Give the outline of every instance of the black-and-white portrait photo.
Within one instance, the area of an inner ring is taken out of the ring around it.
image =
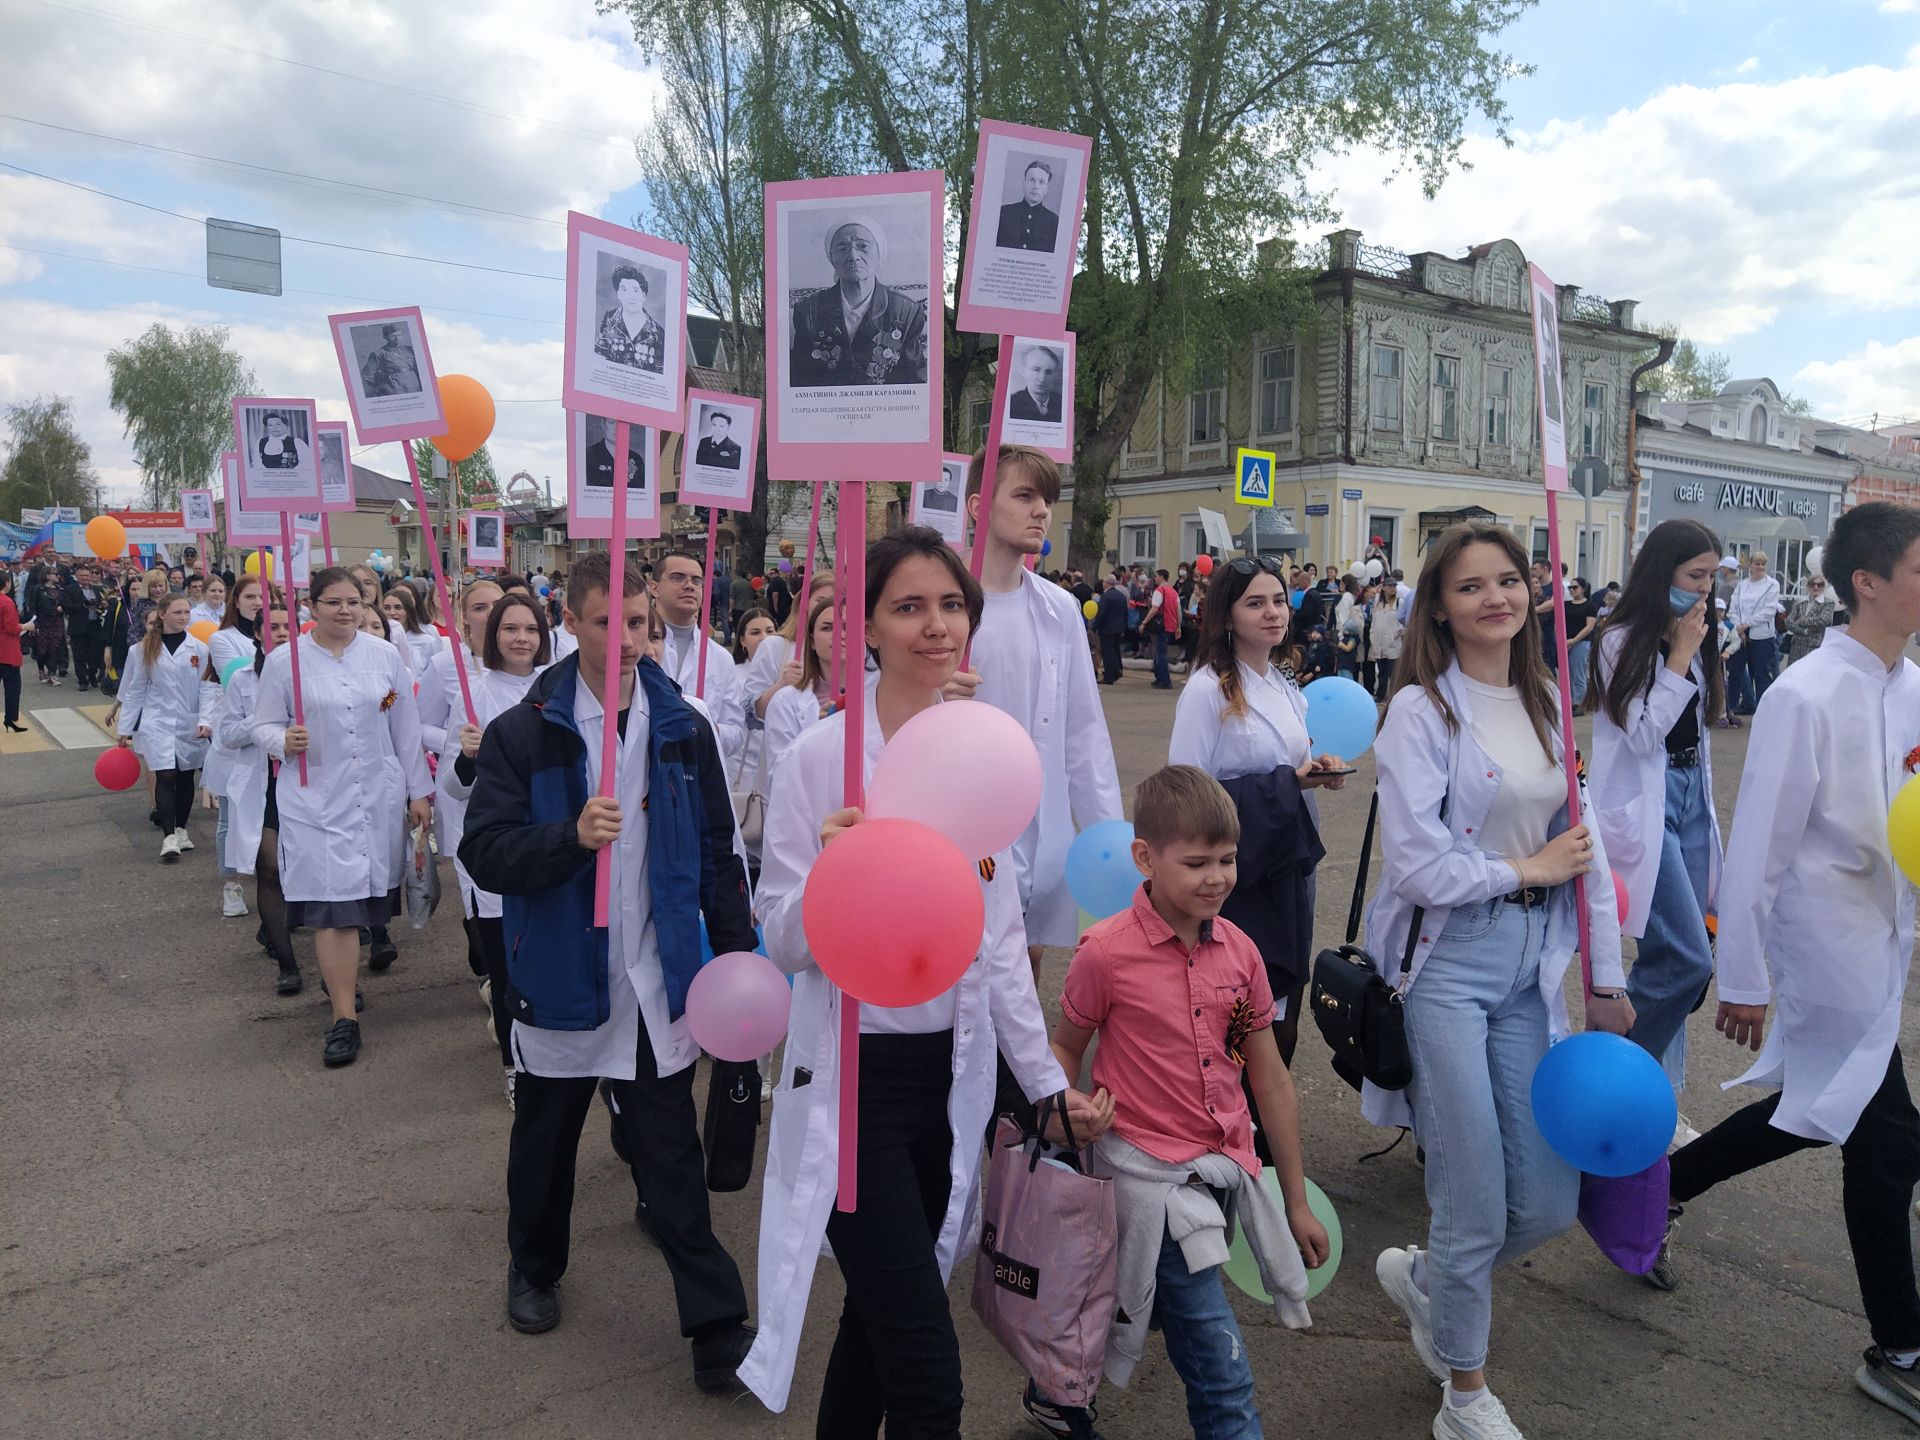
[[[568,214],[567,306],[562,401],[569,411],[623,418],[633,423],[677,430],[685,423],[686,260],[683,247],[573,211]]]
[[[472,512],[467,517],[467,561],[476,566],[499,566],[505,564],[505,551],[503,518],[498,512]]]
[[[323,425],[317,434],[316,445],[323,503],[330,507],[348,507],[353,500],[350,476],[349,450],[345,430]]]
[[[194,533],[211,532],[215,527],[213,492],[208,489],[187,489],[181,491],[180,497],[183,528]]]
[[[596,273],[595,308],[599,316],[593,347],[595,354],[613,363],[657,374],[661,372],[665,363],[666,332],[660,309],[666,285],[665,273],[659,266],[637,262],[603,250],[595,256]]]
[[[1009,418],[1057,425],[1062,422],[1063,410],[1064,347],[1042,343],[1027,342],[1015,346],[1009,401]]]
[[[994,245],[1001,249],[1052,252],[1058,248],[1062,179],[1056,172],[1063,168],[1058,158],[1014,150],[1010,154],[1002,179],[1001,203]]]
[[[584,538],[605,538],[610,534],[617,459],[616,453],[617,421],[608,417],[569,413],[569,524],[574,534]],[[629,424],[626,463],[629,534],[637,539],[643,532],[639,527],[658,516],[657,491],[654,485],[655,433],[643,426]]]
[[[251,462],[261,470],[292,470],[311,467],[313,463],[306,416],[301,412],[273,409],[250,409],[246,415],[248,456]]]
[[[930,482],[913,486],[909,511],[909,523],[928,526],[957,548],[965,541],[965,496],[969,463],[967,457],[948,453],[942,457],[938,477]]]
[[[347,332],[364,394],[371,398],[419,394],[423,388],[420,366],[408,323],[396,320],[370,324],[348,326]]]
[[[1543,392],[1546,417],[1551,426],[1563,425],[1561,390],[1563,381],[1557,332],[1557,306],[1549,293],[1536,287],[1535,298],[1537,330],[1540,340],[1543,375],[1541,387]]]
[[[924,508],[933,511],[958,511],[961,494],[961,486],[947,467],[943,466],[940,478],[927,488],[923,501]]]
[[[320,501],[318,473],[312,446],[317,421],[311,404],[234,401],[240,442],[241,494],[248,509],[298,509]]]
[[[804,211],[792,217],[790,270],[783,267],[790,307],[789,383],[796,388],[925,385],[928,378],[928,238],[923,206],[916,197],[905,204],[873,204],[864,208]]]
[[[615,448],[617,429],[615,420],[588,415],[585,419],[586,439],[584,481],[588,487],[610,491],[615,483]],[[627,482],[630,491],[646,489],[647,480],[645,427],[629,426],[627,462]],[[606,501],[607,513],[611,513],[611,501]]]
[[[699,436],[694,463],[703,467],[734,470],[741,466],[743,454],[740,442],[733,436],[733,416],[727,408],[703,403],[698,418]]]
[[[476,549],[490,552],[498,548],[500,533],[500,522],[497,516],[476,516],[474,520],[474,545]]]

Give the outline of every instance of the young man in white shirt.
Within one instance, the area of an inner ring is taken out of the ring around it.
[[[1898,1042],[1915,928],[1915,889],[1891,857],[1886,816],[1920,761],[1920,670],[1904,654],[1920,622],[1920,512],[1876,501],[1856,508],[1838,520],[1826,545],[1826,574],[1853,618],[1771,687],[1756,713],[1720,884],[1716,1028],[1737,1043],[1764,1050],[1740,1083],[1781,1086],[1777,1093],[1741,1110],[1672,1156],[1672,1214],[1720,1182],[1805,1148],[1837,1143],[1842,1151],[1844,1215],[1872,1341],[1855,1380],[1875,1399],[1920,1424],[1920,1297],[1914,1278],[1908,1211],[1920,1176],[1920,1117],[1910,1096]],[[1648,1280],[1664,1290],[1678,1281],[1665,1245]],[[1777,1000],[1773,1026],[1765,1025],[1768,1001]]]
[[[1065,855],[1079,828],[1123,815],[1114,757],[1086,638],[1085,620],[1072,594],[1028,571],[1024,559],[1042,550],[1061,488],[1058,466],[1038,450],[1023,446],[1002,446],[981,573],[986,609],[972,649],[971,669],[981,677],[975,697],[1009,713],[1031,734],[1043,765],[1043,790],[1036,817],[1013,847],[1031,960],[1037,975],[1042,946],[1072,946],[1078,939],[1078,910],[1065,884]],[[972,457],[967,492],[968,515],[979,526],[985,451]]]
[[[686,695],[698,695],[711,713],[722,754],[731,770],[740,753],[746,733],[744,703],[731,653],[705,633],[703,608],[706,596],[703,558],[688,551],[672,551],[661,562],[652,588],[666,625],[662,667]],[[699,658],[701,643],[707,651],[704,685],[700,685]]]
[[[1749,557],[1747,577],[1734,584],[1728,606],[1728,616],[1743,641],[1734,662],[1744,668],[1747,679],[1744,689],[1751,699],[1746,706],[1737,708],[1736,714],[1751,715],[1776,677],[1778,665],[1778,625],[1783,609],[1779,584],[1770,573],[1767,554],[1757,550]]]

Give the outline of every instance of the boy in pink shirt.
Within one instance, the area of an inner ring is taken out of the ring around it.
[[[1109,1340],[1108,1377],[1124,1384],[1150,1318],[1164,1333],[1170,1358],[1186,1389],[1189,1418],[1200,1440],[1245,1440],[1262,1435],[1243,1341],[1217,1272],[1225,1244],[1224,1209],[1247,1231],[1265,1275],[1297,1277],[1292,1301],[1303,1324],[1304,1270],[1325,1262],[1330,1241],[1307,1203],[1294,1087],[1271,1033],[1275,1006],[1259,952],[1248,937],[1218,914],[1235,882],[1239,822],[1231,800],[1215,779],[1192,766],[1168,766],[1142,782],[1135,795],[1133,858],[1144,879],[1130,908],[1091,927],[1082,938],[1069,970],[1052,1046],[1071,1083],[1079,1084],[1087,1047],[1098,1032],[1093,1081],[1113,1097],[1113,1125],[1089,1156],[1090,1170],[1114,1177],[1120,1229],[1120,1298],[1135,1333],[1123,1338],[1121,1320]],[[1243,1065],[1271,1143],[1286,1211],[1282,1220],[1256,1182],[1261,1170],[1240,1078]],[[1041,1428],[1061,1437],[1093,1437],[1091,1411],[1052,1405],[1029,1384],[1024,1409]],[[1150,1313],[1133,1313],[1143,1290]]]

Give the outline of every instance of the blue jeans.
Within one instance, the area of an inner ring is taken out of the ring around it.
[[[1153,633],[1152,682],[1157,687],[1170,688],[1171,684],[1168,655],[1168,636],[1164,626],[1157,626]]]
[[[1569,1228],[1576,1217],[1580,1175],[1548,1146],[1532,1116],[1530,1093],[1533,1074],[1549,1043],[1549,1016],[1538,982],[1547,921],[1547,907],[1526,908],[1496,900],[1455,908],[1406,997],[1405,1020],[1414,1073],[1409,1092],[1417,1137],[1426,1150],[1425,1186],[1431,1212],[1428,1284],[1435,1349],[1443,1363],[1456,1370],[1471,1371],[1485,1365],[1490,1327],[1493,1271]]]
[[[1777,636],[1762,639],[1749,637],[1742,651],[1747,657],[1746,670],[1751,697],[1749,708],[1755,708],[1777,676],[1779,643]]]
[[[1660,859],[1646,927],[1626,986],[1637,1017],[1630,1038],[1661,1062],[1677,1091],[1684,1082],[1686,1021],[1713,971],[1713,957],[1705,924],[1712,838],[1703,767],[1666,770],[1664,831]]]
[[[1577,708],[1584,702],[1589,680],[1588,658],[1591,641],[1583,640],[1569,646],[1569,661],[1571,696],[1572,704]]]
[[[1190,1274],[1180,1245],[1164,1233],[1156,1275],[1156,1289],[1152,1324],[1163,1331],[1171,1363],[1185,1387],[1188,1418],[1196,1440],[1262,1440],[1263,1432],[1253,1394],[1253,1381],[1244,1341],[1226,1296],[1218,1266]]]

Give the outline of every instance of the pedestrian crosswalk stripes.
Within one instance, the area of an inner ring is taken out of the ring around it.
[[[0,745],[0,754],[26,753],[58,747],[70,750],[101,749],[112,743],[112,738],[103,721],[111,706],[99,705],[84,707],[41,708],[25,712],[24,719],[31,725],[28,735],[7,734],[5,743]]]

